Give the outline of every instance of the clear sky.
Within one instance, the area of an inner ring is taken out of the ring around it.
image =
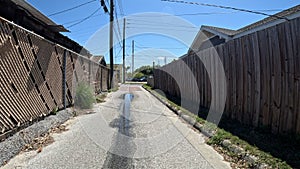
[[[132,40],[135,40],[135,69],[142,65],[152,65],[153,60],[154,62],[164,64],[164,57],[167,57],[167,62],[171,61],[175,58],[185,54],[193,40],[201,25],[207,25],[232,29],[237,29],[267,17],[266,16],[224,9],[186,4],[163,2],[159,0],[115,0],[115,13],[120,22],[115,22],[115,50],[115,63],[121,63],[122,54],[121,43],[117,43],[121,40],[123,25],[123,18],[127,18],[126,27],[126,64],[131,66]],[[92,54],[105,56],[107,62],[109,61],[108,54],[108,31],[109,15],[104,13],[103,9],[100,4],[100,0],[91,1],[92,0],[26,0],[31,4],[58,24],[63,25],[72,32],[63,34],[89,49]],[[260,11],[269,14],[273,14],[285,9],[298,5],[300,1],[292,0],[196,0],[187,0],[187,1],[212,4],[239,8]],[[90,3],[69,11],[60,14],[49,16],[54,13],[77,6],[86,2]],[[105,0],[106,5],[109,6],[109,0]],[[92,16],[80,23],[77,23],[90,16]]]

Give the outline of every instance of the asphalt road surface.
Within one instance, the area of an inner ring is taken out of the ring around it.
[[[9,168],[26,169],[51,169],[62,168],[77,169],[88,169],[92,168],[115,169],[151,168],[155,169],[166,168],[190,169],[207,168],[212,168],[219,169],[230,168],[229,163],[223,161],[223,158],[212,148],[204,143],[205,137],[200,133],[195,131],[149,93],[141,87],[137,85],[122,85],[118,91],[108,95],[105,103],[95,105],[94,109],[95,113],[77,117],[67,122],[69,130],[62,133],[53,135],[55,142],[44,148],[42,152],[38,153],[34,151],[21,153],[10,161],[3,169]]]

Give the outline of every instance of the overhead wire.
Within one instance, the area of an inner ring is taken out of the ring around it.
[[[206,12],[202,13],[193,13],[179,14],[174,15],[176,16],[187,16],[202,15],[209,15],[224,14],[231,14],[241,12],[243,11],[235,11],[233,12],[210,12],[204,13]],[[275,9],[271,9],[269,10],[258,10],[258,12],[270,12],[281,11],[283,10]]]
[[[121,42],[118,34],[114,26],[114,32],[116,36],[118,41],[118,45],[119,45],[121,49],[122,47]]]
[[[118,19],[119,21],[118,16],[118,11],[116,7],[115,10],[115,17],[117,28],[117,32],[114,26],[115,35],[116,33],[117,35],[118,43],[120,47],[120,49],[119,54],[122,48],[123,50],[123,45],[121,43],[122,38],[123,40],[122,36],[119,22]],[[118,6],[120,11],[121,11],[120,9],[120,5],[119,5]],[[118,4],[121,2],[119,1],[118,1]]]
[[[116,50],[115,53],[115,59],[118,58],[122,57],[119,55],[121,52],[122,48],[121,47],[116,55]]]
[[[92,0],[84,3],[70,8],[57,12],[47,15],[48,17],[53,16],[67,12],[78,8],[84,6],[93,2],[98,1],[96,0]]]
[[[125,16],[123,8],[122,1],[120,0],[118,0],[118,4],[121,16]]]
[[[265,14],[267,13],[257,11],[253,11],[251,10],[238,8],[226,6],[218,5],[203,3],[193,2],[189,1],[177,0],[160,0],[164,2],[178,3],[194,5],[203,6],[219,8],[224,9],[228,9],[238,11],[250,13],[261,15],[272,17],[279,19],[283,19],[289,21],[289,19],[288,18],[275,15]]]
[[[180,29],[176,29],[166,28],[152,27],[153,28],[149,27],[145,27],[133,26],[128,26],[125,28],[132,29],[146,29],[153,30],[151,29],[156,30],[162,30],[177,31],[181,31],[188,32],[186,31],[190,32],[192,31],[197,32],[200,30],[196,29],[194,30],[190,29],[192,30]]]
[[[80,18],[82,19],[78,19],[70,21],[63,23],[61,24],[63,25],[67,25],[81,20],[85,18]],[[103,15],[104,14],[96,14],[98,15],[93,15],[91,18]]]
[[[67,27],[68,28],[74,27],[75,26],[89,19],[90,18],[100,10],[100,7],[96,9],[93,13],[79,21],[80,22],[77,22]]]
[[[182,49],[187,49],[187,47],[158,47],[160,48],[153,47],[149,47],[151,46],[147,47],[141,47],[137,45],[136,47],[140,49],[179,49],[177,50]]]
[[[121,41],[120,41],[122,38],[121,31],[120,33],[120,28],[118,20],[118,15],[116,7],[115,10],[115,18],[116,22],[115,23],[117,26],[117,31],[115,26],[114,25],[113,29],[118,41],[118,43],[120,47],[121,48],[122,48]]]
[[[121,38],[119,39],[122,39],[122,36],[120,27],[118,19],[118,14],[117,9],[115,9],[115,13],[116,15],[115,16],[118,30],[118,33]]]
[[[188,28],[197,29],[197,27],[189,26],[180,25],[164,23],[137,23],[127,22],[128,25],[133,25],[138,26],[142,25],[142,26],[146,25],[156,27],[161,27],[165,28],[166,26],[174,28],[174,27],[183,28]]]
[[[160,17],[167,17],[182,16],[186,16],[203,15],[210,15],[227,14],[231,14],[241,12],[243,11],[233,11],[231,12],[206,12],[194,13],[190,13],[174,14],[167,14],[151,15],[139,15],[133,16],[130,18],[127,19],[132,19],[136,17],[139,18],[143,18]],[[275,12],[282,11],[282,9],[263,9],[261,10],[257,10],[255,11],[262,12]]]
[[[153,47],[149,46],[141,45],[141,43],[135,40],[135,46],[140,49],[152,49],[150,48],[155,49],[187,49],[187,47],[160,47],[156,48],[158,47]]]

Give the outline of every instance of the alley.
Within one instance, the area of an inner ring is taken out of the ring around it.
[[[98,104],[94,106],[94,113],[86,115],[79,116],[67,122],[69,131],[53,135],[55,142],[44,148],[42,152],[38,153],[36,151],[26,152],[20,154],[14,158],[6,165],[1,169],[15,168],[38,169],[71,168],[69,169],[82,168],[119,168],[184,168],[230,168],[229,163],[223,161],[223,158],[209,146],[204,143],[205,136],[195,131],[149,93],[138,85],[122,85],[117,92],[110,93],[106,99],[105,103]]]

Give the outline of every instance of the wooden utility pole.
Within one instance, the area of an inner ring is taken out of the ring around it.
[[[110,90],[113,86],[114,67],[113,54],[113,30],[114,14],[114,0],[110,0],[110,24],[109,41],[109,45],[110,53],[109,51],[110,61],[110,83],[109,88]]]
[[[153,72],[155,68],[155,61],[153,61]]]
[[[123,83],[125,83],[125,47],[126,49],[125,44],[125,30],[126,24],[126,20],[124,17],[123,24]]]
[[[132,75],[133,77],[134,69],[134,40],[132,40]]]

